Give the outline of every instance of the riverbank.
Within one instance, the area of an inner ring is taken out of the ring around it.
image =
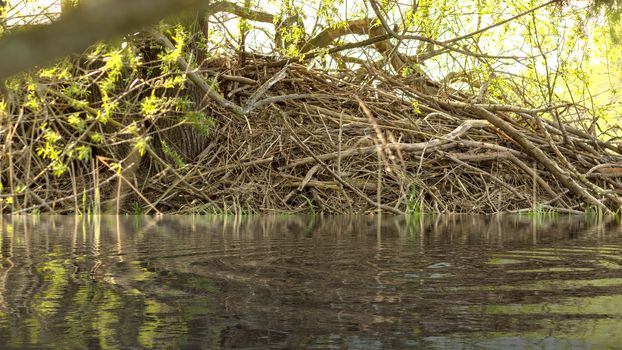
[[[75,79],[80,69],[82,78],[100,70],[105,76],[112,73],[91,62],[92,67],[73,63],[65,65],[66,78],[57,73],[39,76],[36,80],[16,79],[13,91],[5,94],[1,139],[2,213],[44,212],[179,213],[296,213],[301,212],[356,213],[380,211],[392,213],[424,212],[493,213],[539,208],[575,213],[587,210],[613,214],[621,205],[622,147],[561,121],[579,108],[566,102],[551,106],[525,106],[495,85],[474,96],[419,76],[394,76],[373,68],[331,72],[310,69],[302,64],[267,58],[238,62],[232,58],[206,61],[202,73],[180,74],[185,83],[166,88],[137,84],[135,79],[154,79],[144,67],[120,77],[110,91],[102,91],[100,82]],[[188,69],[178,62],[178,69],[183,72]]]

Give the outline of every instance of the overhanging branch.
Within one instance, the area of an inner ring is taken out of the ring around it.
[[[47,64],[60,57],[86,50],[91,45],[99,41],[118,37],[125,34],[138,31],[146,26],[154,24],[163,18],[186,11],[196,11],[204,8],[208,15],[220,12],[228,12],[247,19],[262,22],[272,22],[274,16],[265,12],[250,10],[227,1],[218,2],[211,4],[205,0],[100,0],[102,1],[85,2],[58,21],[44,26],[40,26],[8,35],[0,40],[0,51],[3,55],[0,65],[0,81],[10,76],[30,68]]]

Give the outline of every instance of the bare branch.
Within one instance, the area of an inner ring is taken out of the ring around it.
[[[188,76],[190,80],[220,106],[240,116],[245,114],[244,110],[238,105],[226,99],[215,91],[200,75],[190,69],[189,65],[183,57],[179,56],[177,59],[177,64]],[[153,29],[146,30],[151,37],[168,50],[171,51],[175,50],[174,45],[164,35]]]

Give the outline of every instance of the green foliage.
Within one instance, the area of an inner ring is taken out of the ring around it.
[[[141,103],[141,113],[146,117],[150,119],[161,112],[166,109],[167,99],[165,98],[156,97],[152,91],[152,95],[144,99]]]
[[[211,131],[215,125],[215,120],[211,117],[202,112],[187,112],[184,116],[184,122],[190,125],[199,131],[203,136],[209,136]]]
[[[3,124],[4,122],[7,117],[7,110],[6,110],[8,106],[6,101],[2,100],[0,100],[0,124]]]
[[[553,208],[544,206],[540,203],[536,203],[531,210],[526,212],[526,216],[530,218],[537,224],[541,224],[549,222],[559,217],[559,212]]]
[[[37,91],[37,84],[32,81],[27,84],[26,88],[27,90],[26,101],[24,102],[24,106],[34,112],[38,112],[42,109],[43,105],[42,106],[42,101]]]
[[[182,88],[186,85],[187,79],[186,74],[181,74],[183,75],[177,75],[171,78],[167,78],[162,81],[161,86],[162,87],[167,89]]]
[[[61,158],[63,151],[64,145],[60,144],[61,137],[59,133],[48,127],[47,124],[43,124],[40,128],[43,134],[43,138],[45,141],[44,145],[37,148],[36,153],[44,159],[47,159],[51,161],[51,166],[53,174],[57,176],[61,176],[66,171],[67,167],[63,162]]]
[[[88,160],[91,156],[91,147],[90,147],[86,145],[82,145],[75,148],[75,150],[76,158],[81,161],[86,160]]]
[[[62,162],[59,160],[52,162],[52,172],[55,176],[59,177],[64,174],[67,170],[68,169],[67,164]]]
[[[186,112],[191,111],[195,104],[189,97],[185,96],[181,97],[176,97],[174,100],[175,103],[174,108],[176,112]]]
[[[70,71],[69,65],[65,62],[58,65],[48,68],[41,69],[39,72],[39,77],[44,78],[60,80],[69,80],[73,77]]]
[[[597,223],[602,222],[605,216],[602,209],[599,207],[589,206],[589,207],[585,209],[585,217],[587,221],[595,222]],[[616,215],[618,214],[617,212]]]
[[[411,109],[412,113],[417,114],[421,114],[421,110],[419,106],[419,103],[415,100],[413,100],[411,104]]]
[[[105,54],[104,57],[105,64],[102,70],[106,74],[106,78],[101,81],[99,85],[100,88],[104,94],[111,92],[115,88],[118,81],[121,76],[122,70],[124,66],[124,58],[122,50],[113,50]]]
[[[92,142],[98,144],[102,144],[104,141],[104,136],[100,133],[96,132],[89,135]]]
[[[151,96],[146,97],[141,102],[140,109],[140,113],[145,117],[152,120],[157,116],[170,114],[173,112],[186,112],[191,111],[195,103],[187,97],[159,97],[155,95],[155,90],[152,90]]]
[[[161,60],[162,64],[161,68],[164,75],[176,70],[176,63],[179,58],[183,57],[184,51],[184,46],[186,45],[186,41],[188,37],[188,34],[185,30],[182,25],[176,25],[170,30],[168,32],[174,45],[174,50],[169,51],[161,53],[158,57]]]
[[[597,15],[603,13],[612,26],[616,25],[619,23],[622,16],[622,0],[594,0],[591,5],[592,14]]]
[[[68,118],[67,119],[68,123],[77,130],[77,131],[82,132],[85,130],[86,126],[86,122],[87,121],[82,118],[81,117],[81,113],[73,113],[66,117]]]
[[[146,152],[148,147],[149,137],[141,136],[136,136],[133,140],[134,145],[134,149],[136,149],[139,153],[141,157],[145,155]]]
[[[142,207],[139,203],[135,202],[132,205],[132,215],[143,215],[144,213],[144,211]]]
[[[69,81],[69,85],[61,92],[66,95],[75,99],[87,98],[90,94],[86,87],[84,83],[80,81]],[[83,103],[75,106],[78,109],[83,109],[88,102],[86,101],[80,101]]]
[[[162,140],[161,141],[162,149],[165,155],[169,158],[173,160],[177,168],[181,168],[185,166],[185,164],[182,158],[175,150],[170,147],[166,141]]]
[[[423,203],[419,193],[415,182],[412,182],[408,188],[408,198],[406,210],[405,212],[407,216],[416,216],[414,217],[420,216],[423,212],[422,203]]]

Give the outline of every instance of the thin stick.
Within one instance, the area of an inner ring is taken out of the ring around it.
[[[357,188],[345,181],[321,160],[315,156],[311,150],[300,140],[291,127],[291,126],[287,120],[287,117],[282,114],[283,121],[290,131],[291,133],[291,139],[300,147],[310,156],[314,158],[318,164],[319,164],[335,178],[339,182],[343,185],[351,190],[366,201],[374,207],[378,203],[368,197]],[[384,205],[380,205],[380,208],[395,214],[404,214],[404,212],[389,206]]]

